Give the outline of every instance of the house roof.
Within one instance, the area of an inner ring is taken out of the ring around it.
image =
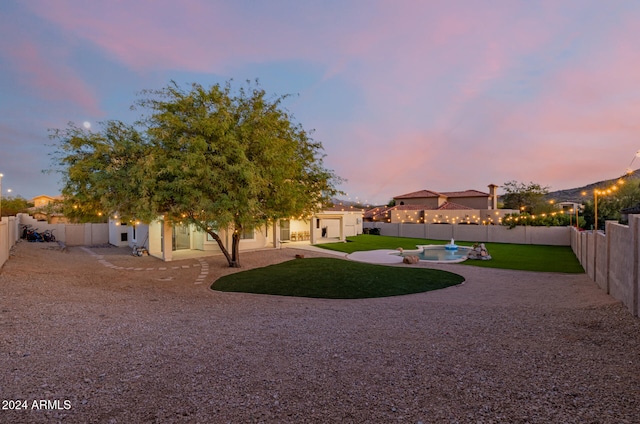
[[[463,191],[449,192],[444,192],[442,193],[448,197],[488,197],[491,195],[488,193],[483,192],[476,190],[467,190]]]
[[[373,219],[379,217],[387,215],[393,211],[415,211],[438,210],[472,210],[473,208],[451,202],[445,202],[437,208],[432,208],[425,205],[401,205],[390,207],[377,207],[366,211],[363,218],[369,218]]]
[[[322,211],[340,211],[359,212],[363,212],[363,209],[358,207],[342,205],[335,205],[333,206],[328,207],[324,207],[323,206]]]
[[[475,190],[456,191],[448,192],[437,192],[430,190],[421,190],[414,192],[405,194],[393,197],[396,199],[419,198],[448,197],[446,198],[454,197],[489,197],[491,194]]]
[[[621,210],[620,212],[624,214],[640,214],[640,203],[637,204],[637,205],[627,208]]]
[[[390,208],[393,210],[454,210],[472,210],[473,208],[462,205],[456,203],[445,201],[443,204],[437,207],[429,207],[425,205],[401,205]]]
[[[52,196],[46,195],[42,194],[44,195],[39,195],[32,198],[32,200],[38,199],[41,198],[45,198],[53,200],[63,200],[63,197],[60,195],[56,196]]]
[[[428,209],[430,208],[424,205],[415,205],[411,204],[409,205],[398,205],[391,208],[393,210],[423,210]]]
[[[414,192],[405,194],[393,197],[395,198],[393,199],[415,198],[436,197],[441,197],[443,194],[434,191],[428,190],[421,190]]]
[[[389,207],[384,206],[386,207],[378,207],[370,209],[364,212],[364,216],[363,217],[367,219],[373,219],[380,216],[384,216],[393,208]]]
[[[435,209],[439,210],[472,210],[473,208],[447,201],[447,202],[444,203],[439,207]]]

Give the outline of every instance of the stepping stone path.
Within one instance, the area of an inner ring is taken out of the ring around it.
[[[127,267],[117,266],[106,260],[103,255],[99,255],[88,248],[82,246],[81,249],[98,260],[98,262],[108,268],[116,270],[146,271],[151,271],[158,270],[162,271],[166,270],[189,269],[195,267],[200,267],[200,273],[193,284],[200,284],[204,283],[209,272],[209,265],[203,258],[197,258],[198,264],[166,267],[156,267],[158,268],[150,267],[145,268],[143,267]]]

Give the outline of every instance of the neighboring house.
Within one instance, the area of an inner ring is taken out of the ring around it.
[[[558,209],[562,210],[564,212],[576,212],[574,211],[579,210],[583,209],[583,205],[579,203],[571,202],[559,202],[556,204]]]
[[[42,221],[46,221],[51,224],[64,223],[68,223],[68,219],[64,215],[61,210],[61,203],[63,200],[62,196],[56,196],[40,195],[32,198],[31,202],[35,205],[29,210],[29,214],[33,216],[37,220]]]
[[[437,192],[429,190],[423,190],[397,196],[393,198],[396,206],[409,205],[419,205],[428,206],[428,209],[437,209],[443,207],[450,209],[460,206],[471,209],[497,209],[497,192],[496,194],[497,185],[489,184],[490,193],[481,192],[476,190],[470,190],[450,192]],[[454,205],[447,207],[446,203],[450,203]]]
[[[52,203],[62,201],[62,196],[56,196],[54,197],[46,195],[40,195],[35,197],[34,197],[31,202],[33,203],[35,208],[39,208],[44,207]]]
[[[379,206],[365,211],[362,219],[366,222],[390,222],[390,211],[394,208],[389,206]]]
[[[294,243],[313,244],[332,241],[345,241],[345,237],[362,234],[363,211],[353,208],[332,207],[326,208],[307,219],[298,219],[280,220],[274,225],[266,226],[241,234],[240,250],[249,250],[272,247],[279,248],[284,243]],[[218,243],[207,234],[192,225],[184,224],[171,225],[160,219],[149,224],[143,224],[139,222],[123,222],[116,215],[109,220],[109,243],[116,246],[145,246],[151,255],[170,261],[175,257],[185,258],[191,256],[221,253]],[[232,231],[221,230],[217,232],[226,248],[230,251],[232,243]]]
[[[449,192],[438,192],[430,190],[423,190],[393,197],[396,206],[374,208],[367,211],[364,216],[365,220],[371,222],[406,223],[461,224],[495,224],[500,223],[503,216],[515,211],[497,208],[497,195],[496,190],[498,186],[491,184],[489,193],[472,190]]]
[[[628,224],[629,220],[629,215],[640,214],[640,203],[639,203],[634,206],[627,208],[623,209],[620,211],[621,217],[620,221],[624,224]]]

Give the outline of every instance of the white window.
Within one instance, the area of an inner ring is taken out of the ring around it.
[[[243,229],[243,230],[240,237],[241,240],[251,240],[255,239],[255,233],[254,229]]]

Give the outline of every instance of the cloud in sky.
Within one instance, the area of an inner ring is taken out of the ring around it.
[[[640,6],[630,2],[568,1],[346,1],[304,2],[289,0],[250,2],[187,0],[183,2],[138,0],[89,3],[77,0],[19,2],[10,0],[0,3],[0,171],[5,174],[4,186],[25,197],[59,191],[56,177],[39,172],[49,166],[47,129],[65,127],[65,123],[135,118],[128,108],[140,90],[165,86],[170,80],[205,84],[259,78],[266,90],[277,94],[298,93],[287,106],[305,128],[317,130],[313,136],[325,146],[327,166],[349,181],[342,188],[354,199],[380,204],[399,194],[421,189],[448,191],[466,189],[486,190],[487,184],[531,180],[558,190],[620,175],[640,145],[640,49],[634,41],[640,38]],[[19,159],[29,150],[28,163]]]

